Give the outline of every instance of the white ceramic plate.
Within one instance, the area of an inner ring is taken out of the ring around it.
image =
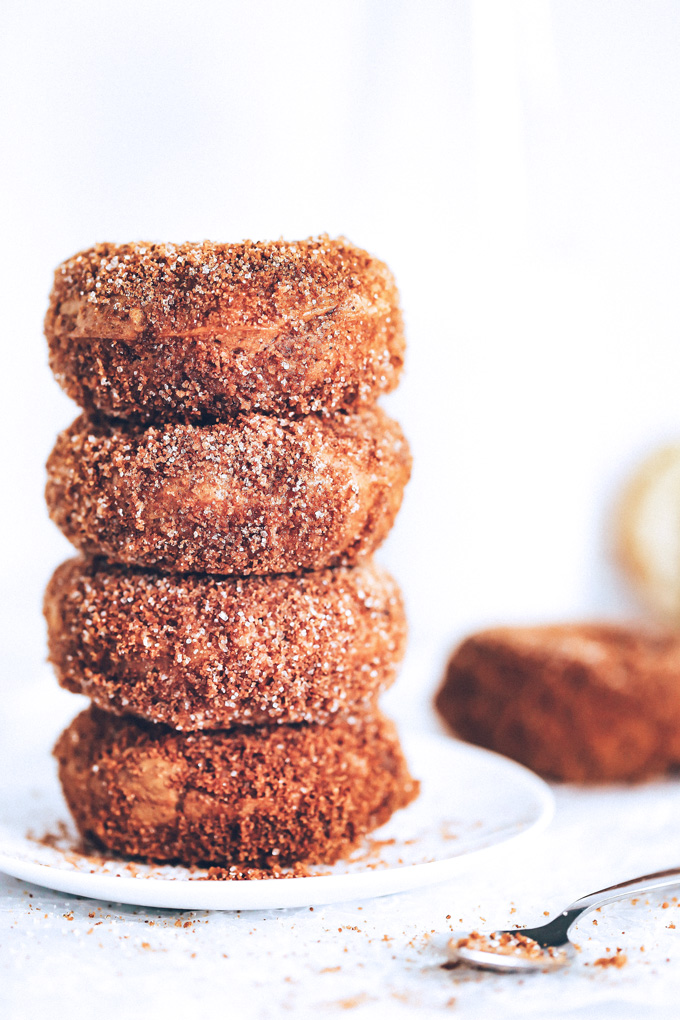
[[[83,854],[76,849],[77,841],[55,777],[46,775],[37,786],[35,773],[15,762],[13,781],[0,788],[0,871],[30,882],[64,892],[107,901],[173,909],[265,909],[314,905],[394,893],[453,878],[482,854],[490,854],[545,827],[553,815],[554,803],[550,790],[534,773],[500,756],[440,735],[422,735],[402,740],[413,775],[421,780],[421,796],[377,831],[348,860],[331,867],[319,867],[311,877],[238,881],[199,880],[206,872],[174,866],[145,865]],[[45,841],[47,832],[57,835]]]

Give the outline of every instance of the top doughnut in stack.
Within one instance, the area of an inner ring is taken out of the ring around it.
[[[396,285],[386,265],[344,240],[322,237],[301,242],[96,245],[62,264],[57,270],[45,326],[53,372],[63,388],[83,409],[146,422],[221,420],[247,410],[283,417],[351,410],[369,404],[398,385],[405,345]]]
[[[376,697],[392,680],[406,640],[403,608],[395,583],[367,559],[392,527],[411,465],[402,431],[374,403],[398,382],[405,347],[396,286],[386,266],[343,240],[323,237],[295,243],[97,245],[59,266],[45,324],[56,379],[86,412],[59,437],[48,462],[47,502],[52,518],[83,555],[58,569],[45,594],[51,658],[63,686],[89,695],[96,705],[67,729],[57,748],[65,794],[81,830],[110,849],[152,858],[210,862],[333,859],[416,794],[395,736],[376,708]],[[273,782],[267,741],[291,747],[283,797],[299,801],[297,829],[264,799],[226,797],[224,782],[202,792],[209,800],[193,818],[185,795],[198,781],[188,764],[198,732],[215,776],[226,753],[231,780],[263,760],[263,790]],[[323,738],[336,765],[309,781]],[[141,779],[130,780],[130,746],[134,746]],[[376,752],[387,765],[376,783]]]

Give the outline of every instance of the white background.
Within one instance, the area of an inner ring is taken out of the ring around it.
[[[0,13],[0,341],[2,353],[0,536],[0,689],[6,732],[30,734],[32,700],[39,746],[58,693],[45,677],[41,589],[70,547],[49,522],[42,500],[43,464],[56,435],[77,413],[48,374],[42,325],[53,269],[61,260],[97,241],[271,238],[343,233],[391,264],[400,285],[410,347],[404,383],[386,403],[411,439],[416,467],[398,523],[381,555],[405,588],[412,628],[412,651],[394,711],[425,712],[448,650],[464,632],[493,622],[626,615],[637,610],[609,556],[611,509],[622,480],[645,452],[680,435],[680,250],[680,6],[673,0],[275,0],[173,2],[169,0],[5,0]],[[412,935],[447,928],[447,912],[466,926],[535,922],[575,895],[635,872],[676,864],[677,820],[672,799],[644,789],[561,793],[557,821],[531,857],[488,879],[480,869],[467,885],[372,905],[375,944],[358,947],[332,978],[319,977],[338,924],[355,924],[358,908],[263,921],[214,914],[196,961],[173,919],[166,921],[178,953],[164,958],[144,954],[142,919],[130,911],[112,917],[99,944],[73,934],[61,896],[45,892],[31,901],[22,883],[1,879],[0,912],[9,949],[3,980],[19,1017],[26,997],[52,1015],[124,1015],[132,998],[162,1016],[196,1001],[209,1017],[232,1001],[242,1016],[270,1016],[272,1001],[299,1007],[367,992],[368,1004],[353,1015],[375,1016],[375,1000],[393,990],[384,1015],[448,1015],[452,993],[471,1017],[498,1006],[509,1015],[567,1015],[565,986],[507,983],[454,985]],[[630,937],[649,943],[655,925],[662,934],[650,969],[639,952],[635,969],[589,978],[582,966],[571,971],[573,1016],[586,1017],[595,998],[609,1016],[672,1015],[677,1011],[677,958],[668,946],[667,913],[653,903]],[[87,901],[77,904],[79,934],[89,925]],[[35,980],[37,966],[50,976],[49,988]],[[151,948],[169,952],[165,933]]]
[[[678,310],[680,119],[680,8],[671,0],[499,0],[219,2],[48,2],[5,0],[2,18],[2,118],[1,333],[3,357],[1,538],[4,683],[30,683],[44,656],[39,604],[45,579],[70,549],[47,519],[42,500],[43,464],[57,431],[76,415],[49,375],[41,329],[53,268],[63,259],[98,240],[304,237],[317,232],[342,233],[390,263],[400,284],[410,347],[401,390],[386,402],[411,439],[416,465],[399,522],[381,556],[405,587],[413,634],[444,652],[462,632],[490,622],[627,613],[628,599],[606,557],[611,500],[630,465],[658,441],[680,435]]]

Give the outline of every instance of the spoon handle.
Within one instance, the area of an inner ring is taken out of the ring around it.
[[[594,904],[610,902],[622,898],[623,893],[648,892],[673,886],[680,885],[680,866],[631,879],[596,891],[578,899],[566,909],[570,910],[578,908],[583,909]]]

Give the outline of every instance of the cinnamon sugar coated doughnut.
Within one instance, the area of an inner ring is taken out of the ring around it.
[[[62,563],[53,576],[44,595],[50,657],[62,686],[91,698],[96,705],[120,715],[128,713],[184,730],[225,728],[235,724],[311,721],[322,722],[335,713],[370,709],[379,693],[392,683],[405,648],[406,624],[400,592],[389,575],[371,563],[293,576],[226,578],[201,575],[164,575],[79,558]]]
[[[143,421],[197,421],[207,416],[221,418],[252,410],[284,416],[355,409],[359,404],[373,401],[397,385],[404,354],[403,328],[395,283],[387,266],[346,240],[323,236],[296,242],[271,242],[96,245],[63,263],[57,270],[45,325],[53,373],[66,392],[84,408]]]
[[[534,627],[498,628],[473,635],[461,644],[449,662],[446,678],[435,700],[440,715],[462,738],[512,757],[545,776],[573,782],[633,780],[664,772],[680,764],[680,638],[674,633],[608,624],[575,624]]]
[[[109,561],[175,570],[247,575],[293,572],[355,562],[362,554],[370,553],[386,538],[398,511],[411,466],[410,452],[400,427],[376,407],[354,415],[284,419],[254,414],[211,425],[168,424],[158,427],[90,420],[85,414],[59,436],[48,462],[47,503],[52,519],[81,552],[108,557]]]
[[[260,866],[307,861],[330,863],[348,854],[362,836],[387,820],[395,810],[408,804],[417,794],[418,784],[411,778],[392,725],[380,716],[357,716],[351,723],[335,719],[324,724],[183,733],[91,708],[80,714],[62,735],[54,748],[65,797],[81,834],[109,851],[150,860],[222,865],[234,862]]]

